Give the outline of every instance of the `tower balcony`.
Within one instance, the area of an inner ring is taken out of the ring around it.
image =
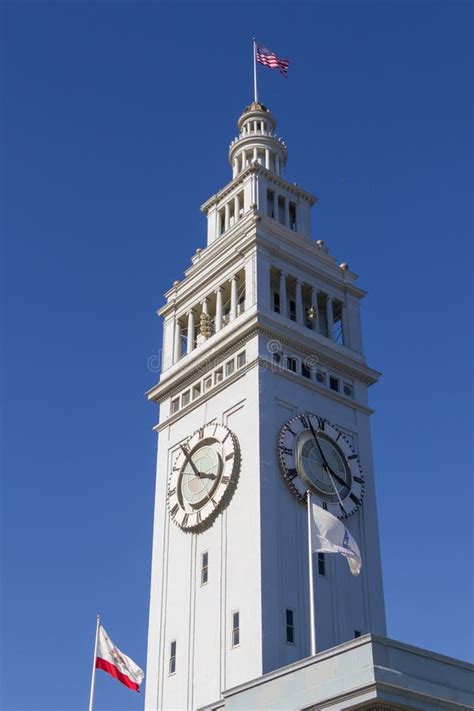
[[[245,311],[246,295],[246,282],[245,269],[240,269],[229,279],[221,283],[208,294],[190,307],[186,312],[175,317],[173,326],[174,330],[172,354],[172,366],[181,361],[188,355],[212,338],[216,334],[230,326]]]

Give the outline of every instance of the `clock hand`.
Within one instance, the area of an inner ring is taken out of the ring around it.
[[[182,445],[180,445],[181,448],[186,458],[185,464],[189,463],[190,464],[193,471],[198,478],[201,478],[201,475],[194,463],[191,457],[191,454],[189,450]]]
[[[323,466],[326,470],[331,475],[342,485],[347,487],[346,481],[335,472],[330,466],[327,460],[321,447],[315,431],[308,415],[307,417],[312,434],[315,440],[323,462]]]
[[[315,431],[308,414],[307,413],[307,418],[312,435],[316,443],[321,457],[323,462],[323,465],[325,469],[329,468],[329,466],[326,459],[322,449],[316,435]]]
[[[344,509],[341,498],[337,489],[334,483],[332,474],[334,474],[335,478],[341,482],[342,482],[344,486],[347,486],[346,482],[340,477],[333,472],[329,466],[319,442],[309,416],[307,412],[307,418],[311,432],[316,443],[321,457],[323,461],[323,466],[327,473],[331,481],[331,483],[339,501],[341,507],[344,512]]]
[[[196,477],[201,481],[203,477],[203,473],[199,472],[197,468],[192,460],[190,451],[183,445],[180,446],[185,456],[185,466],[189,462],[194,473]],[[212,501],[215,505],[213,498],[209,494],[207,490],[204,485],[203,490],[207,497],[208,501]],[[212,477],[213,475],[209,475]]]

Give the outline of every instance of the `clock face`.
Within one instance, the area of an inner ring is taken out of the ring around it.
[[[363,475],[358,458],[348,441],[336,427],[324,418],[311,413],[303,413],[292,419],[283,426],[280,432],[278,445],[280,465],[283,476],[293,494],[301,501],[306,501],[306,493],[308,489],[324,508],[340,518],[346,518],[356,511],[362,502],[364,487]]]
[[[240,452],[237,437],[227,428],[219,424],[211,423],[199,429],[180,446],[168,482],[168,505],[172,521],[184,530],[196,531],[211,524],[217,514],[230,499],[236,486],[240,468]]]

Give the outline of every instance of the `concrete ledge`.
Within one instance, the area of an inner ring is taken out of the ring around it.
[[[369,634],[264,675],[239,686],[224,691],[222,699],[203,708],[199,711],[246,711],[264,709],[295,711],[337,710],[359,708],[390,711],[394,709],[422,709],[428,711],[474,709],[474,668],[471,664],[400,642]]]

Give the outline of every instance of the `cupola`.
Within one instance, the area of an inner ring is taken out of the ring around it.
[[[229,150],[229,162],[233,171],[233,178],[237,177],[243,170],[253,163],[258,163],[278,176],[283,178],[283,169],[287,160],[287,150],[285,142],[274,133],[276,122],[275,118],[268,108],[259,102],[252,102],[244,111],[238,121],[239,136],[232,141]]]

